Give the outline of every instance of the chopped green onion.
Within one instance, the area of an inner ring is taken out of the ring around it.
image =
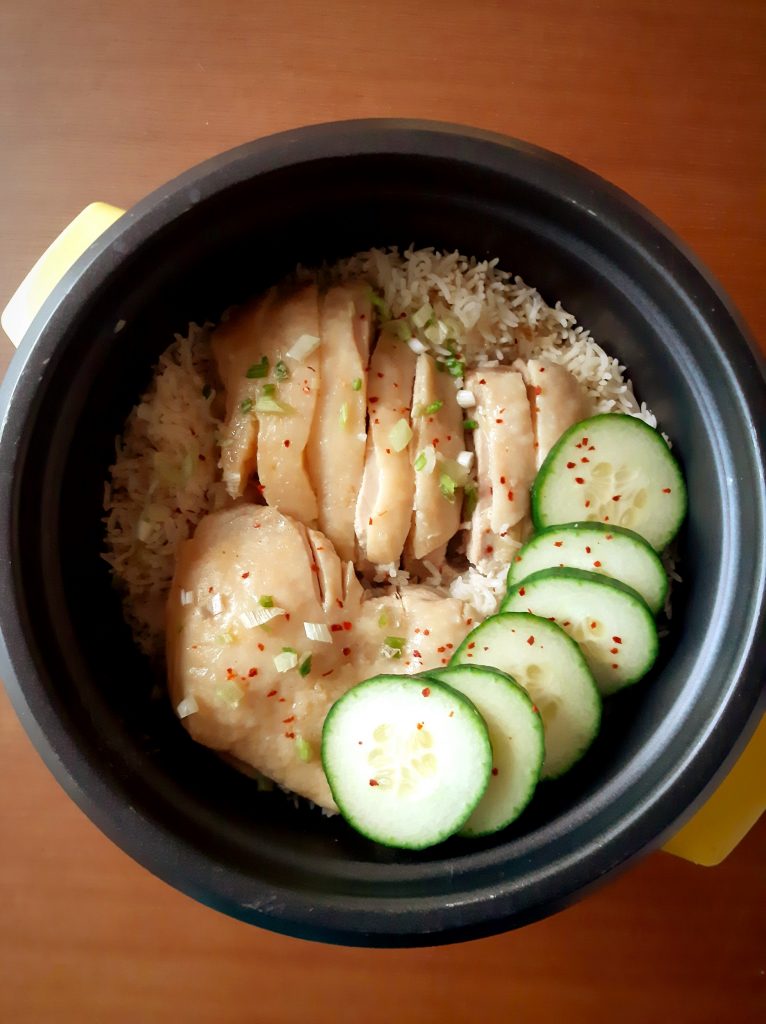
[[[301,677],[305,677],[309,674],[311,670],[312,660],[312,655],[308,654],[300,663],[298,669],[299,673]]]
[[[441,333],[438,321],[432,318],[426,326],[423,332],[426,338],[435,345],[441,344]]]
[[[421,451],[418,455],[414,462],[414,469],[418,472],[422,471],[426,465],[426,455],[424,451]]]
[[[383,325],[383,329],[388,331],[396,336],[400,340],[406,342],[410,340],[413,336],[410,326],[406,318],[398,318],[400,319],[391,320]]]
[[[261,390],[261,394],[268,397],[275,397],[277,391],[276,384],[264,384]]]
[[[406,638],[397,636],[387,636],[384,641],[387,646],[400,651],[404,648],[406,642]]]
[[[312,749],[310,744],[302,736],[298,735],[295,741],[295,747],[297,755],[302,762],[307,762],[311,760],[312,756]]]
[[[229,645],[234,643],[234,637],[231,631],[224,631],[226,632],[216,635],[216,643],[220,646],[224,646]]]
[[[463,429],[466,431],[472,431],[478,429],[478,422],[474,419],[466,419],[463,423]]]
[[[252,398],[246,398],[241,402],[239,407],[241,413],[245,414],[249,413],[252,409],[254,404]]]
[[[266,608],[272,608],[274,605],[274,600],[272,596],[268,595],[264,595],[259,598],[259,606]]]
[[[203,399],[207,400],[211,397],[212,393],[212,389],[209,384],[205,384],[201,392]]]
[[[464,492],[463,518],[467,520],[472,517],[476,507],[478,498],[477,488],[473,485],[466,485]]]
[[[254,408],[256,413],[261,414],[268,414],[287,415],[294,411],[291,406],[274,398],[270,395],[260,395],[256,400]]]
[[[283,646],[282,648],[282,652],[285,653],[290,653],[297,654],[297,653],[296,649],[289,646]]]
[[[249,379],[257,379],[264,378],[268,375],[269,369],[269,359],[264,355],[259,362],[250,366],[246,372],[245,376]]]
[[[316,336],[307,334],[302,334],[287,352],[287,356],[298,361],[302,361],[320,346],[320,338]]]
[[[385,611],[380,614],[378,620],[378,624],[379,628],[384,628],[388,626],[389,622],[388,616]]]
[[[371,288],[369,297],[371,305],[378,315],[379,318],[382,322],[391,320],[391,312],[389,307],[385,301]]]
[[[389,432],[389,439],[392,449],[397,452],[403,451],[408,445],[412,437],[412,431],[409,424],[406,419],[402,418],[393,426]]]
[[[243,695],[240,687],[234,680],[230,680],[222,684],[217,689],[217,694],[218,698],[230,707],[236,709],[241,701]]]
[[[430,303],[425,303],[411,317],[414,326],[420,329],[424,328],[428,322],[433,316],[433,309]]]
[[[349,410],[348,403],[344,402],[341,406],[339,412],[339,422],[342,427],[346,426],[348,422]]]
[[[422,415],[427,416],[432,415],[436,413],[441,409],[444,404],[442,400],[438,399],[425,406],[421,414]]]
[[[279,673],[285,673],[296,667],[298,663],[298,655],[293,651],[283,650],[281,653],[273,657],[274,666]]]
[[[363,382],[361,378],[355,378],[352,382],[351,386],[353,390],[357,392],[361,390]]]
[[[420,452],[414,462],[414,469],[418,472],[424,471],[428,473],[432,473],[436,465],[436,451],[433,445],[428,445]]]
[[[286,364],[282,360],[278,360],[274,367],[273,376],[280,381],[286,380],[290,378],[290,372]]]
[[[454,377],[461,377],[464,375],[465,367],[464,361],[458,358],[448,359],[446,364],[450,374]]]
[[[437,358],[436,363],[436,367],[438,372],[443,373],[447,372],[448,368],[445,362]]]
[[[456,482],[448,473],[443,473],[440,475],[439,486],[440,492],[448,501],[453,502],[455,498]]]

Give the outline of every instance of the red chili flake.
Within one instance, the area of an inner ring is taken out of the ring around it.
[[[448,642],[445,646],[446,646],[447,650],[449,650],[453,649],[454,645],[453,644]]]
[[[442,657],[441,659],[441,663],[442,665],[446,665],[448,664],[448,660],[446,657]]]
[[[386,448],[385,451],[386,454],[391,454],[391,450],[390,448]]]
[[[202,462],[205,462],[206,460],[206,456],[202,454],[199,454],[198,456],[198,460]]]
[[[264,485],[260,482],[255,485],[257,491],[258,489],[259,493],[264,493],[265,489],[265,485]]]
[[[469,650],[472,650],[475,646],[475,642],[470,642],[467,646]]]
[[[236,678],[237,673],[231,668],[229,667],[230,668],[226,668],[227,679],[231,680]]]
[[[492,545],[485,547],[485,551],[488,555],[492,553],[494,549]]]
[[[326,677],[334,673],[334,669],[331,669],[321,674],[322,677]]]
[[[571,469],[575,467],[575,463],[570,461],[566,464],[566,468]]]
[[[260,651],[262,652],[265,650],[265,646],[262,642],[258,642],[257,646]]]
[[[379,399],[377,396],[370,396],[368,400],[370,404],[374,404],[378,403]]]
[[[527,640],[528,645],[532,646],[534,644],[535,640],[534,636],[530,635]]]
[[[439,443],[439,438],[433,438],[432,441],[432,445],[435,447],[437,447]]]
[[[589,458],[585,457],[583,457],[580,459],[581,463],[588,463],[590,462]]]
[[[342,631],[343,628],[341,624],[337,623],[335,624],[331,624],[331,632],[338,632]]]
[[[542,388],[539,386],[535,386],[534,390],[534,394],[538,396],[542,394]]]
[[[267,697],[272,697],[276,695],[278,691],[274,689],[267,694]]]
[[[344,630],[349,632],[352,628],[352,623],[349,621],[344,621],[342,624]]]
[[[290,739],[294,739],[295,737],[295,733],[291,731],[292,732],[285,732],[284,734],[286,738]]]
[[[472,625],[473,619],[469,617],[465,620],[465,624],[468,626]]]
[[[468,658],[472,658],[475,656],[472,653],[468,652],[467,655]]]
[[[287,622],[289,622],[291,618],[291,613],[287,612],[286,612],[284,617]]]
[[[379,425],[380,423],[380,422],[379,418],[376,417],[373,421],[375,425]]]
[[[290,439],[285,439],[283,442],[285,448],[289,448],[291,443]]]
[[[612,663],[611,667],[614,669],[616,669],[618,668],[618,664],[616,663]]]
[[[612,638],[613,642],[617,643],[618,644],[622,644],[622,639],[618,636],[613,636]]]
[[[422,655],[418,650],[414,650],[413,653],[413,657],[420,659],[422,659]]]
[[[612,496],[612,501],[617,502],[621,499],[621,495],[614,495],[616,496]]]
[[[506,478],[505,476],[501,476],[500,479],[500,484],[503,484],[503,486],[506,482]]]
[[[583,478],[579,477],[577,477],[576,479],[575,477],[575,481],[578,485],[582,485],[585,482]]]
[[[492,774],[493,776],[497,776],[498,774],[498,769],[497,767],[493,767],[492,770]]]
[[[535,713],[539,714],[539,710],[537,706],[535,705],[533,705],[532,709],[534,713]]]
[[[669,488],[663,488],[662,494],[663,493],[667,494],[671,493],[671,489]]]
[[[424,723],[420,722],[418,723],[417,723],[416,727],[418,730],[422,730],[423,726]]]
[[[497,423],[495,424],[503,424],[503,419],[501,418],[496,418],[495,422]]]
[[[241,578],[244,579],[245,579],[249,578],[250,574],[249,571],[241,574]]]
[[[557,541],[559,542],[554,542],[554,546],[558,547],[562,547],[563,545],[563,541]]]
[[[612,540],[613,539],[613,535],[609,534],[611,535],[606,535],[605,539],[608,541]]]
[[[295,720],[295,715],[292,715],[287,718],[283,720],[283,724],[289,724]]]
[[[516,556],[514,560],[519,563],[522,559],[522,557],[520,556]]]
[[[251,667],[248,672],[248,678],[252,678],[258,675],[258,669],[255,667]]]
[[[287,701],[286,700],[284,697],[279,697],[277,701],[283,703]]]
[[[351,649],[350,647],[343,647],[342,652],[343,656],[349,656]]]
[[[443,653],[445,651],[445,647],[443,646],[441,646],[437,648],[437,652],[439,653]]]
[[[478,383],[482,385],[486,384],[486,380],[483,378],[481,379],[480,379]]]
[[[373,523],[373,518],[371,517],[369,517],[368,521],[368,525],[370,525],[370,527]]]
[[[605,523],[609,521],[609,517],[607,516],[603,518]]]
[[[571,624],[570,620],[566,620],[561,624],[565,627],[570,626]]]
[[[454,710],[451,710],[448,717],[454,717]]]
[[[514,499],[514,493],[512,489],[507,492],[507,496],[508,500],[512,502]]]
[[[585,508],[589,508],[591,503],[590,500],[586,500],[585,503]]]
[[[581,441],[581,443],[583,447],[587,447],[588,443],[588,439],[587,437],[583,437]]]
[[[425,687],[421,692],[422,692],[422,696],[426,697],[430,697],[431,692],[429,687]]]
[[[341,610],[344,606],[344,602],[340,599],[336,599],[336,603]]]
[[[539,370],[540,373],[545,372],[545,368],[544,367],[540,367]]]
[[[548,621],[550,621],[555,622],[556,620],[554,616],[550,616],[552,617],[548,617]]]
[[[423,635],[425,636],[429,636],[430,634],[430,630],[428,629],[423,629]]]
[[[610,653],[615,654],[619,653],[618,652],[618,648],[617,647],[613,647],[615,648],[610,649]]]
[[[448,442],[452,440],[452,435],[447,435],[446,439]]]
[[[310,568],[311,571],[317,574],[319,573],[319,568],[317,564],[313,562]]]
[[[521,587],[518,592],[520,596],[525,596],[525,594],[526,592],[524,587]]]
[[[591,552],[591,548],[588,546],[586,546],[585,550],[589,555]]]
[[[590,445],[588,449],[590,451],[596,451],[595,446]]]
[[[597,560],[595,560],[593,564],[594,566],[595,567],[600,568],[602,564],[601,561]]]
[[[596,629],[597,627],[597,622],[593,621],[592,623],[591,621],[590,628],[592,629]]]
[[[384,378],[384,374],[381,372],[377,372],[377,376],[379,379],[383,379]]]
[[[373,778],[369,780],[369,786],[374,787],[379,785],[378,781]]]

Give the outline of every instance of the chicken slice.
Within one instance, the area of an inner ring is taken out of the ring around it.
[[[414,473],[410,458],[410,445],[397,452],[392,444],[391,431],[402,419],[409,427],[416,357],[407,345],[385,330],[377,344],[370,363],[368,382],[369,427],[362,482],[355,512],[355,530],[362,557],[372,564],[398,564],[410,526],[414,489]]]
[[[536,435],[536,464],[538,469],[553,446],[567,429],[592,414],[593,404],[585,390],[573,376],[560,365],[542,360],[529,360],[523,372],[527,383],[534,431]]]
[[[476,398],[474,417],[478,425],[474,432],[478,482],[477,501],[471,522],[467,551],[468,560],[483,572],[494,572],[506,565],[530,529],[529,512],[530,507],[529,492],[536,473],[534,441],[531,416],[524,379],[519,372],[501,367],[471,371],[466,378],[466,386]]]
[[[239,498],[244,492],[250,477],[256,470],[258,422],[250,412],[257,396],[257,380],[249,379],[247,375],[249,369],[258,361],[265,326],[275,299],[274,289],[235,311],[213,334],[211,345],[219,376],[225,389],[226,405],[226,417],[220,441],[221,451],[220,465],[227,490],[232,498]]]
[[[317,288],[313,283],[284,295],[272,308],[266,323],[259,355],[266,356],[272,369],[281,361],[290,375],[285,379],[269,378],[268,384],[276,388],[273,397],[287,412],[258,412],[258,474],[264,497],[268,504],[305,523],[316,522],[318,510],[316,498],[306,465],[306,450],[313,423],[320,381],[320,347],[304,358],[294,358],[289,351],[302,337],[319,338],[319,321]],[[265,394],[262,381],[260,393]]]
[[[369,287],[365,285],[331,287],[320,303],[320,328],[322,363],[322,382],[317,398],[315,418],[307,450],[308,469],[317,496],[319,528],[329,537],[342,558],[352,560],[355,553],[354,510],[363,474],[366,438],[367,381],[372,313]]]
[[[430,445],[442,459],[454,461],[464,447],[462,411],[456,400],[456,392],[451,375],[438,372],[434,358],[428,354],[422,354],[417,358],[412,403],[413,413],[412,420],[413,438],[410,446],[415,464],[420,453]],[[408,541],[408,553],[416,560],[428,559],[443,560],[444,547],[460,526],[462,490],[449,494],[442,485],[443,464],[438,462],[431,473],[424,468],[414,473],[414,509]]]
[[[341,565],[328,539],[314,532],[309,540],[304,527],[271,507],[242,504],[205,517],[192,538],[181,545],[168,601],[167,657],[169,688],[174,705],[185,699],[189,713],[182,721],[193,739],[265,774],[279,784],[330,810],[336,810],[321,765],[321,732],[328,709],[352,685],[381,671],[409,673],[439,667],[469,631],[477,614],[461,600],[441,597],[426,587],[410,587],[403,596],[394,593],[366,601],[349,565]],[[330,642],[307,639],[304,623],[326,623]],[[280,672],[274,661],[287,647],[297,653],[298,665]],[[343,610],[327,602],[339,576],[344,582]],[[262,626],[252,616],[265,613],[264,603],[278,614]],[[311,653],[310,666],[302,660]]]

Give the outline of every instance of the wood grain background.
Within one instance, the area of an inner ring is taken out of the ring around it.
[[[675,0],[418,1],[204,0],[0,0],[0,306],[41,251],[78,210],[95,198],[126,206],[194,162],[253,137],[301,124],[359,116],[427,117],[467,123],[519,136],[575,159],[626,189],[674,228],[719,277],[764,345],[766,341],[766,4],[761,0]],[[97,831],[54,784],[1,696],[0,720],[0,1022],[186,1022],[190,1024],[417,1021],[638,1022],[654,1019],[693,1024],[766,1020],[766,823],[761,823],[723,866],[705,871],[658,852],[581,905],[521,932],[452,948],[412,951],[364,951],[315,946],[257,931],[192,903],[138,868]],[[0,374],[10,358],[10,345],[1,339]]]

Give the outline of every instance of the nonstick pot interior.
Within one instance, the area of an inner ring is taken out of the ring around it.
[[[57,290],[29,332],[3,387],[0,445],[0,598],[5,653],[0,669],[24,723],[59,780],[109,836],[161,877],[216,908],[276,930],[330,941],[386,945],[449,941],[502,930],[554,911],[661,837],[707,786],[753,718],[763,657],[763,457],[753,419],[764,399],[761,372],[723,298],[667,234],[624,196],[575,166],[525,145],[443,127],[389,122],[326,126],[266,139],[211,161],[144,201],[94,246]],[[343,822],[265,792],[187,738],[149,666],[132,645],[101,551],[103,485],[122,423],[146,384],[159,353],[191,321],[216,321],[225,308],[263,289],[296,266],[330,260],[370,246],[412,243],[490,257],[537,286],[549,302],[559,299],[629,371],[636,388],[671,437],[689,483],[690,515],[679,545],[683,584],[675,589],[672,627],[652,676],[608,703],[601,735],[583,762],[562,781],[541,786],[530,809],[512,829],[477,843],[457,839],[418,855],[380,848],[355,835]]]

